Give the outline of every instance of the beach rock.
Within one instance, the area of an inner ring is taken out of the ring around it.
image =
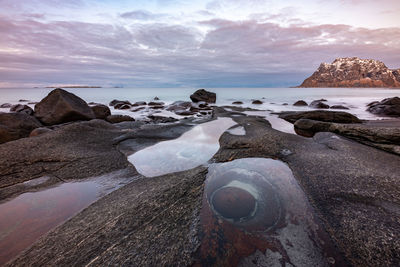
[[[231,103],[235,105],[240,105],[244,103],[241,101],[235,101]]]
[[[216,101],[216,94],[212,92],[207,91],[204,89],[199,89],[191,95],[190,94],[190,98],[194,103],[203,101],[207,103],[215,103]]]
[[[21,99],[17,102],[29,102],[29,100]]]
[[[135,102],[135,103],[131,105],[134,107],[139,106],[146,105],[148,104],[144,101],[137,101],[139,102]]]
[[[141,106],[143,107],[139,107],[135,109],[130,110],[133,112],[138,112],[138,111],[146,109],[146,107],[145,107]]]
[[[164,106],[162,105],[153,105],[155,106],[150,106],[151,109],[164,109]]]
[[[153,121],[151,122],[158,123],[169,123],[178,121],[178,119],[172,117],[168,117],[160,116],[151,115],[147,117],[151,120]]]
[[[349,108],[342,105],[333,105],[329,107],[331,108],[329,109],[340,109],[349,110]]]
[[[183,116],[190,116],[196,114],[196,112],[189,111],[183,110],[185,111],[178,111],[174,112],[178,115]]]
[[[111,112],[109,107],[105,105],[99,104],[95,105],[90,107],[95,115],[96,119],[106,119],[107,116],[111,115]]]
[[[10,141],[15,140],[26,137],[28,137],[31,131],[42,126],[42,125],[35,117],[28,115],[24,113],[0,113],[0,144]]]
[[[253,99],[252,104],[254,104],[258,105],[263,104],[263,102],[259,100],[254,100]]]
[[[37,104],[35,106],[35,117],[39,119],[39,120],[46,125],[51,125],[74,121],[83,120],[90,120],[95,118],[95,114],[93,112],[86,102],[77,96],[62,89],[56,89],[51,91],[48,95]]]
[[[156,96],[156,98],[155,96],[153,100],[157,101],[161,99],[160,98]]]
[[[131,105],[122,103],[117,103],[116,105],[115,103],[114,109],[124,110],[129,109],[132,107]]]
[[[125,100],[126,101],[116,100],[115,99],[113,100],[109,103],[109,106],[115,106],[115,105],[120,103],[130,105],[132,105],[129,101]]]
[[[288,103],[284,103],[281,105],[286,106],[288,105]]]
[[[323,101],[321,100],[315,100],[311,102],[309,106],[313,108],[324,109],[329,109],[330,106],[327,104],[323,103]]]
[[[34,129],[29,135],[29,137],[35,137],[46,133],[53,132],[53,130],[45,127],[41,127]]]
[[[149,102],[148,105],[149,106],[162,106],[166,103],[162,102],[155,102],[151,101],[153,102]]]
[[[294,128],[297,134],[307,137],[312,137],[319,132],[331,132],[357,141],[361,143],[394,153],[400,155],[400,128],[393,126],[390,121],[386,124],[375,125],[361,124],[345,124],[326,122],[317,121],[306,119],[299,119],[294,124]]]
[[[111,115],[107,116],[105,120],[111,123],[118,123],[128,121],[135,121],[135,119],[129,116],[125,115]]]
[[[390,70],[383,62],[375,60],[366,59],[362,59],[355,57],[349,58],[340,58],[336,59],[330,64],[322,63],[316,71],[298,87],[387,87],[400,88],[399,70]]]
[[[1,104],[0,107],[1,108],[11,108],[12,106],[12,104],[8,103],[3,103],[5,104]]]
[[[346,112],[334,111],[330,111],[314,110],[316,111],[295,112],[289,111],[291,112],[283,112],[279,114],[279,118],[283,119],[289,122],[294,123],[300,119],[308,119],[312,120],[328,122],[347,123],[360,123],[361,121],[355,116],[351,114]]]
[[[303,100],[299,100],[297,101],[292,105],[295,106],[308,106],[307,102],[306,102]]]
[[[395,117],[399,117],[400,115],[400,98],[398,97],[394,97],[392,98],[386,98],[379,102],[376,101],[369,104],[368,105],[367,111],[368,111],[374,114],[379,115]]]
[[[33,115],[34,112],[32,108],[27,105],[17,104],[15,105],[14,105],[10,108],[10,112],[15,112],[24,113],[28,115]]]

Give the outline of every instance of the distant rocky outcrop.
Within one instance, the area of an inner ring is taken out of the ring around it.
[[[353,57],[349,58],[339,58],[335,60],[330,64],[326,63],[322,63],[316,71],[298,87],[381,87],[400,88],[400,69],[394,70],[389,69],[383,62],[369,59],[361,59],[357,57]]]

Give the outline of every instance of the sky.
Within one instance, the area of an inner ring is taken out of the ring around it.
[[[339,57],[357,57],[381,60],[390,68],[400,68],[400,0],[394,0],[210,0],[206,1],[160,0],[0,0],[0,87],[24,87],[66,85],[86,85],[140,87],[284,87],[297,85],[314,72],[322,62],[330,62]]]

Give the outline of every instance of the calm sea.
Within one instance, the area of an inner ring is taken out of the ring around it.
[[[217,105],[223,105],[230,104],[234,101],[240,100],[244,102],[243,106],[247,106],[262,109],[268,109],[275,112],[289,110],[307,110],[308,108],[291,106],[294,102],[301,99],[310,102],[314,100],[323,98],[328,100],[328,104],[339,104],[344,105],[350,108],[349,112],[353,113],[363,119],[376,119],[377,117],[365,111],[366,105],[372,101],[381,100],[388,97],[400,96],[400,89],[366,88],[207,88],[207,90],[217,93]],[[132,102],[139,101],[150,101],[157,96],[162,101],[168,104],[178,100],[190,100],[189,97],[197,88],[74,88],[67,90],[79,96],[88,102],[95,102],[107,104],[113,99],[128,100]],[[25,99],[31,101],[39,101],[49,93],[52,89],[44,88],[31,88],[27,89],[0,89],[0,104],[5,103],[17,103],[19,99]],[[254,99],[259,99],[263,101],[264,105],[252,105],[250,101]],[[5,109],[0,109],[0,111],[9,111]],[[282,105],[287,102],[289,105]]]

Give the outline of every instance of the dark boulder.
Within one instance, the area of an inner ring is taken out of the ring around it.
[[[19,102],[29,102],[29,100],[21,99],[20,98]]]
[[[398,97],[394,97],[392,98],[386,98],[379,102],[373,102],[368,105],[367,111],[368,111],[374,114],[379,115],[395,117],[400,117],[400,98]]]
[[[96,119],[104,119],[108,116],[111,115],[111,112],[109,107],[105,105],[99,104],[96,105],[91,107],[92,110],[95,115]]]
[[[113,100],[109,103],[109,106],[114,106],[119,103],[130,105],[132,105],[129,101],[125,100],[126,101],[116,100],[115,99]]]
[[[95,118],[95,115],[92,110],[85,101],[77,96],[62,89],[59,88],[52,91],[43,99],[39,103],[35,105],[35,117],[39,119],[43,123],[47,125],[51,125],[74,121],[85,120],[90,120]]]
[[[1,104],[0,107],[1,108],[11,108],[12,106],[12,104],[8,103],[3,103],[5,104]]]
[[[0,143],[3,143],[21,138],[28,137],[31,131],[42,126],[42,124],[34,117],[28,115],[24,113],[0,113]]]
[[[308,106],[307,102],[306,102],[303,100],[299,100],[297,101],[292,105],[295,106]]]
[[[24,113],[28,115],[33,115],[34,112],[32,108],[27,105],[17,104],[15,105],[14,105],[10,108],[10,112],[13,112]]]
[[[314,108],[323,109],[328,109],[330,106],[327,104],[326,104],[322,102],[327,100],[315,100],[310,103],[310,107]]]
[[[340,109],[349,110],[349,108],[342,105],[333,105],[329,108],[332,109]]]
[[[347,123],[360,123],[361,121],[355,116],[351,114],[346,112],[334,111],[326,111],[314,110],[316,111],[294,112],[283,112],[279,114],[279,118],[283,119],[289,122],[294,123],[300,119],[308,119],[312,120],[328,122]]]
[[[111,123],[118,123],[128,121],[135,121],[135,119],[129,116],[125,115],[110,115],[106,117],[106,121],[110,122]]]
[[[155,96],[153,100],[157,101],[161,99],[160,98],[156,96],[156,98]]]
[[[191,95],[190,94],[190,98],[194,103],[203,101],[207,103],[215,103],[216,101],[216,94],[212,92],[207,91],[204,89],[199,89]]]
[[[241,101],[235,101],[231,103],[235,105],[240,105],[244,103]]]
[[[257,104],[258,105],[263,104],[263,102],[259,100],[254,100],[253,99],[252,104]]]
[[[53,130],[45,127],[40,127],[35,129],[30,133],[29,137],[35,137],[46,133],[53,132]]]

